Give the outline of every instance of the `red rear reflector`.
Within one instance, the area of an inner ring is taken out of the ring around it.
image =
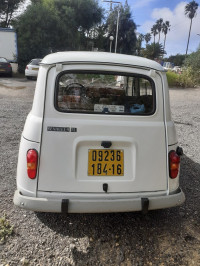
[[[36,150],[34,149],[30,149],[29,151],[28,149],[27,156],[27,172],[28,176],[30,179],[34,179],[36,177],[37,171],[38,154]]]
[[[180,158],[176,152],[174,151],[170,151],[169,156],[169,174],[172,179],[176,178],[178,176],[180,163]]]

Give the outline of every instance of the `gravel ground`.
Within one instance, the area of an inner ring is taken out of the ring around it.
[[[19,209],[13,205],[13,195],[16,188],[15,178],[18,152],[20,137],[26,117],[31,107],[34,91],[34,82],[19,81],[14,79],[10,82],[0,79],[0,126],[1,130],[0,177],[0,214],[6,213],[10,222],[14,227],[14,234],[7,239],[0,247],[0,265],[111,265],[185,265],[200,265],[200,207],[199,203],[200,191],[200,88],[192,89],[174,89],[170,90],[172,113],[176,124],[179,141],[184,150],[185,154],[182,158],[181,179],[181,185],[186,195],[186,202],[180,207],[149,212],[145,217],[140,212],[130,213],[104,214],[72,214],[66,215],[60,214],[36,213]]]

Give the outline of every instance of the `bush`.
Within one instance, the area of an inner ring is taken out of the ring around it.
[[[179,81],[179,74],[177,74],[171,71],[169,71],[166,73],[169,87],[175,87],[180,86]]]
[[[195,86],[196,85],[195,81],[193,77],[191,68],[188,68],[183,70],[182,74],[178,74],[171,71],[169,71],[166,73],[169,87],[184,87],[182,88],[190,87],[190,88]]]
[[[182,87],[187,88],[185,87],[189,88],[194,87],[196,87],[194,86],[198,84],[194,78],[193,73],[193,71],[189,66],[186,70],[185,68],[180,76],[179,74],[179,85]]]
[[[5,241],[6,238],[13,233],[13,228],[10,224],[8,220],[7,220],[5,215],[2,217],[0,217],[0,243]]]
[[[193,81],[194,85],[200,85],[200,48],[198,51],[191,54],[186,58],[185,63],[186,69],[187,67],[186,73],[190,78]]]

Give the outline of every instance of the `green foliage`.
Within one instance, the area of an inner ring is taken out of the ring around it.
[[[4,216],[0,218],[0,243],[5,241],[7,237],[13,233],[13,226],[11,226],[9,221],[7,220],[5,214]]]
[[[169,57],[164,59],[165,62],[171,62],[176,66],[182,66],[184,62],[185,58],[185,55],[181,54],[175,54],[177,55],[173,55]]]
[[[163,48],[162,44],[156,43],[146,44],[146,49],[142,50],[142,52],[143,56],[149,59],[155,60],[153,59],[158,58],[160,57],[165,53]]]
[[[108,37],[106,37],[105,31],[106,33],[106,28],[105,24],[97,26],[95,28],[91,30],[91,36],[90,36],[92,44],[94,45],[92,46],[98,48],[99,51],[103,51],[108,50],[108,45],[107,40],[108,42]]]
[[[135,53],[136,41],[136,36],[135,32],[136,28],[136,24],[134,22],[131,17],[131,13],[130,8],[128,5],[123,6],[125,7],[121,6],[120,10],[119,25],[117,52],[119,52],[125,54],[133,54]],[[119,7],[115,7],[108,17],[107,22],[106,20],[106,25],[108,36],[112,36],[115,38],[116,34],[118,11]],[[107,47],[107,51],[109,51],[109,41],[108,39]]]
[[[138,39],[137,37],[136,48],[136,53],[139,57],[141,55],[142,45],[143,40],[144,42],[144,35],[143,34],[139,34]]]
[[[194,1],[189,2],[185,7],[185,14],[188,18],[192,20],[194,17],[195,15],[196,17],[198,7],[198,3],[193,0]]]
[[[154,24],[151,29],[151,32],[154,37],[154,44],[155,42],[155,37],[158,33],[157,25],[155,24]]]
[[[158,31],[159,37],[158,43],[159,41],[160,43],[160,33],[162,29],[163,24],[163,20],[161,17],[160,19],[156,21],[156,26]]]
[[[179,79],[179,75],[171,71],[169,71],[166,73],[169,87],[175,87],[180,86]]]
[[[186,68],[188,73],[193,81],[194,84],[196,85],[200,85],[200,48],[198,51],[191,54],[186,58],[184,65]]]
[[[185,68],[179,78],[179,83],[181,87],[187,88],[191,88],[196,86],[197,84],[197,83],[194,78],[193,76],[193,72],[191,68],[189,67],[190,68]]]
[[[150,41],[151,39],[151,33],[148,33],[144,35],[144,39],[147,45]]]
[[[32,1],[32,3],[23,14],[18,17],[13,24],[17,31],[18,35],[18,62],[20,67],[19,70],[24,71],[25,65],[33,58],[42,58],[47,54],[52,52],[67,50],[88,50],[90,38],[88,37],[90,29],[97,24],[100,23],[103,16],[103,10],[99,6],[96,0],[40,0],[36,1]]]
[[[16,10],[18,10],[19,6],[26,0],[1,0],[0,3],[0,27],[6,27],[6,28],[10,26],[10,24],[12,21],[13,16]]]
[[[169,21],[165,21],[164,23],[163,21],[162,28],[162,32],[165,34],[163,35],[167,35],[168,31],[169,31],[171,26]]]
[[[196,52],[194,52],[189,55],[188,56],[185,61],[185,64],[183,64],[187,67],[192,67],[194,71],[197,71],[197,73],[200,69],[200,49]],[[199,73],[198,74],[199,76]]]
[[[36,4],[28,7],[26,12],[19,17],[15,22],[14,25],[17,31],[18,37],[18,62],[20,67],[19,71],[24,71],[25,65],[33,58],[41,58],[47,54],[53,49],[60,45],[60,34],[61,30],[59,26],[60,22],[56,15],[53,11],[49,10],[40,4]]]
[[[198,7],[198,3],[193,0],[194,1],[189,2],[185,7],[185,14],[190,20],[190,25],[188,37],[186,52],[186,56],[187,55],[188,49],[190,38],[192,23],[193,18],[196,16]]]
[[[191,70],[192,69],[188,68],[183,70],[182,74],[178,74],[171,71],[169,71],[166,73],[169,86],[170,87],[176,87],[191,88],[195,86],[195,83],[193,77],[192,79]]]

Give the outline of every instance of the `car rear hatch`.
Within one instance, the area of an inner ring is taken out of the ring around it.
[[[40,156],[38,188],[39,191],[58,192],[101,193],[150,192],[163,191],[167,190],[167,167],[165,131],[163,108],[163,97],[161,77],[156,73],[152,79],[149,70],[130,69],[125,67],[111,69],[107,66],[81,66],[73,66],[79,70],[69,70],[69,66],[65,66],[65,71],[58,76],[55,67],[51,68],[48,76]]]

